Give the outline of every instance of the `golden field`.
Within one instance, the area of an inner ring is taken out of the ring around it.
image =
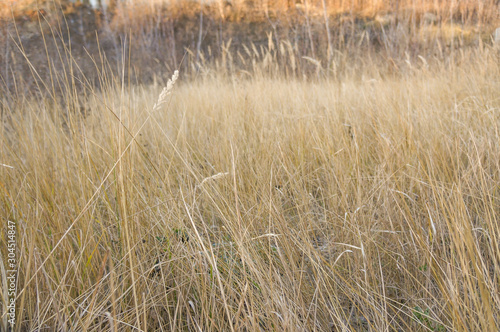
[[[20,55],[4,57],[2,63],[29,71],[31,80],[14,70],[2,76],[0,103],[0,215],[2,220],[0,253],[7,258],[7,221],[15,222],[17,263],[16,323],[11,331],[477,331],[496,331],[500,326],[500,55],[498,46],[476,38],[474,46],[447,44],[426,44],[425,55],[398,50],[392,57],[375,52],[373,46],[360,44],[359,49],[338,49],[322,58],[300,53],[291,40],[276,40],[269,34],[262,45],[242,44],[241,53],[226,44],[213,59],[202,50],[187,50],[181,60],[144,81],[134,76],[134,55],[125,47],[118,67],[103,54],[94,61],[95,78],[86,80],[76,50],[61,48],[60,58],[42,68],[19,43],[23,36],[12,36],[10,47]],[[7,267],[4,259],[0,260],[0,330],[7,331]],[[40,57],[49,55],[56,33],[47,35]],[[180,76],[171,78],[177,68]]]

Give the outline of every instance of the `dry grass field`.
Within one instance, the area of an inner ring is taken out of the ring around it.
[[[177,71],[160,72],[147,83],[132,82],[133,56],[125,53],[119,70],[95,64],[96,81],[79,76],[78,60],[69,47],[61,50],[62,70],[33,66],[32,55],[19,47],[18,63],[26,61],[33,84],[19,75],[2,76],[0,103],[0,256],[0,331],[499,331],[500,319],[500,51],[490,43],[452,48],[434,56],[402,55],[399,59],[382,56],[367,47],[352,57],[348,49],[335,52],[329,62],[294,53],[293,42],[276,43],[269,37],[264,48],[247,45],[248,53],[231,52],[228,45],[212,60],[188,50]],[[17,287],[15,324],[11,330],[8,318],[8,221],[15,222]]]

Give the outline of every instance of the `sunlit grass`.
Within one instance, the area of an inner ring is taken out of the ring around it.
[[[24,330],[55,329],[96,331],[109,330],[204,330],[438,331],[453,330],[462,331],[497,330],[499,323],[499,169],[500,73],[494,49],[462,54],[464,60],[446,64],[409,63],[404,71],[389,73],[367,65],[363,75],[345,73],[340,79],[269,78],[269,64],[241,78],[209,68],[209,75],[188,81],[182,71],[172,93],[155,106],[162,88],[158,85],[136,86],[111,82],[101,90],[90,88],[77,99],[70,93],[58,102],[31,94],[3,107],[0,131],[1,218],[17,222],[19,258],[18,326]]]
[[[338,0],[293,7],[283,13],[284,1],[264,13],[242,1],[231,7],[206,6],[149,6],[141,9],[121,3],[104,16],[81,4],[40,3],[24,7],[13,21],[1,21],[0,91],[0,218],[16,222],[18,255],[17,330],[116,331],[194,330],[199,331],[492,331],[499,330],[500,195],[500,78],[499,54],[491,35],[496,16],[476,11],[477,2],[419,4],[388,11],[378,2],[351,2],[351,12],[334,10]],[[7,330],[6,314],[5,269],[0,268],[0,331]],[[0,228],[0,257],[6,257],[5,228]],[[256,15],[243,19],[237,15],[244,9]],[[186,33],[195,22],[197,31],[185,38]],[[482,12],[494,4],[485,2]]]

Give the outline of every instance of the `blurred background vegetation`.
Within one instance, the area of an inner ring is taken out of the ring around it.
[[[456,50],[469,47],[480,48],[494,44],[494,31],[499,24],[500,0],[470,0],[460,1],[438,0],[282,0],[158,1],[134,0],[130,1],[108,0],[79,1],[51,0],[10,0],[0,3],[0,90],[22,94],[20,87],[30,90],[50,78],[52,71],[64,71],[76,80],[98,87],[102,82],[103,69],[110,69],[109,73],[124,74],[131,82],[149,83],[159,79],[163,84],[174,69],[183,65],[185,74],[208,74],[213,70],[240,77],[255,71],[256,63],[273,64],[273,69],[262,68],[270,74],[275,74],[302,77],[316,74],[340,77],[347,71],[364,72],[363,63],[375,64],[388,73],[399,71],[407,62],[423,58],[427,62],[456,61]],[[62,88],[54,84],[54,90]]]

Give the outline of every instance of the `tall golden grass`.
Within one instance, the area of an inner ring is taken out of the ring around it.
[[[122,61],[117,68],[108,63],[104,52],[95,57],[95,82],[83,75],[78,57],[68,45],[58,50],[63,71],[58,71],[46,45],[47,67],[39,67],[22,46],[22,36],[11,40],[23,57],[9,59],[27,63],[34,83],[14,72],[0,97],[0,219],[0,264],[5,267],[7,219],[17,225],[18,292],[15,331],[170,331],[497,331],[500,326],[500,144],[500,67],[498,46],[478,41],[477,47],[459,45],[439,55],[439,42],[428,54],[403,54],[398,58],[388,57],[367,46],[334,52],[328,61],[299,53],[290,39],[275,40],[269,33],[265,45],[244,44],[240,53],[224,43],[219,56],[188,50],[178,72],[157,73],[148,84],[136,84],[131,77],[134,64],[127,48],[120,49]],[[0,287],[0,330],[7,331],[5,289]],[[0,269],[1,285],[6,284],[5,268]],[[43,43],[59,38],[56,32]]]
[[[0,161],[13,168],[0,167],[3,223],[8,219],[17,222],[19,271],[17,329],[97,330],[256,330],[493,331],[499,327],[499,227],[500,114],[498,54],[492,49],[463,53],[468,61],[448,65],[409,63],[406,72],[390,76],[373,68],[362,76],[348,75],[342,79],[288,80],[255,75],[247,79],[210,76],[188,81],[181,75],[166,104],[154,106],[161,87],[117,84],[77,99],[86,112],[77,112],[70,104],[27,95],[2,112]]]

